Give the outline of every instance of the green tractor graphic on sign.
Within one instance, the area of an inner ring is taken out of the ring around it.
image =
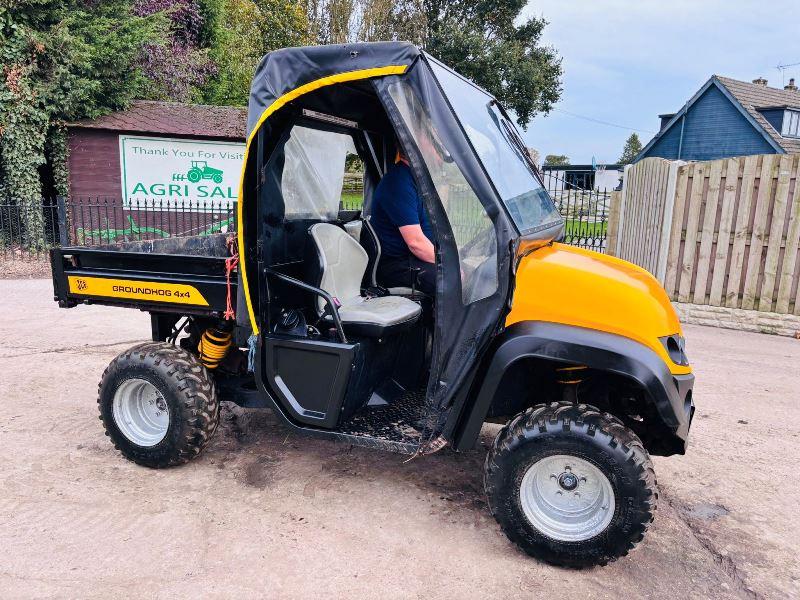
[[[223,171],[212,167],[208,166],[207,161],[191,161],[191,168],[187,173],[187,177],[190,182],[196,183],[202,179],[209,179],[218,184],[222,184],[222,179]]]

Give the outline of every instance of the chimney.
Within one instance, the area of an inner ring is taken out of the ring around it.
[[[790,78],[789,83],[783,88],[786,90],[793,91],[797,91],[798,89],[797,85],[795,85],[795,80],[794,78]]]
[[[752,83],[766,87],[768,82],[767,79],[763,78],[764,77],[760,77],[758,78],[753,80]]]

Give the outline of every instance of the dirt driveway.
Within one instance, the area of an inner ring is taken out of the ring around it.
[[[591,597],[596,598],[797,598],[800,587],[800,481],[795,472],[800,462],[800,340],[688,326],[689,351],[698,375],[696,398],[698,407],[688,456],[656,460],[661,496],[655,524],[637,551],[607,567],[576,572],[553,568],[521,555],[505,538],[489,514],[482,493],[483,448],[461,454],[446,453],[404,464],[403,457],[290,434],[268,413],[225,406],[222,427],[204,455],[187,466],[161,471],[146,470],[121,459],[103,435],[96,408],[97,381],[111,357],[149,334],[149,317],[132,310],[84,307],[60,311],[53,302],[49,280],[8,280],[0,282],[5,317],[0,322],[0,397],[4,406],[0,418],[0,596],[5,598],[94,597],[451,598]],[[488,446],[497,428],[485,427],[481,442]]]

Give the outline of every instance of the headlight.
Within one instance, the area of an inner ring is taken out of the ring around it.
[[[676,364],[683,366],[689,366],[689,361],[685,351],[685,339],[677,333],[672,335],[658,338],[664,346],[672,361]]]

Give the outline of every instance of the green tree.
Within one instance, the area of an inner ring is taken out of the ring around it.
[[[433,55],[485,88],[516,113],[519,123],[524,127],[538,112],[547,113],[558,100],[561,93],[561,60],[554,48],[541,45],[541,36],[547,21],[533,17],[520,21],[520,14],[527,0],[424,0],[427,25],[424,47]]]
[[[546,20],[533,17],[521,20],[520,15],[527,0],[305,0],[309,37],[319,44],[383,40],[408,40],[423,46],[430,53],[485,88],[516,113],[519,122],[524,126],[539,112],[547,113],[561,95],[561,60],[554,48],[540,44]]]
[[[632,133],[628,138],[625,143],[622,154],[617,162],[620,164],[629,164],[633,162],[641,151],[643,147],[638,134]]]
[[[305,0],[305,10],[308,21],[308,36],[311,41],[320,44],[341,43],[361,41],[391,41],[404,40],[420,44],[424,42],[427,26],[423,0]]]
[[[307,21],[304,8],[299,2],[288,0],[222,0],[208,12],[213,22],[210,38],[210,57],[217,65],[217,76],[206,85],[203,99],[210,104],[243,105],[247,103],[251,79],[260,60],[268,52],[279,48],[301,45],[308,42],[307,33]]]
[[[544,165],[551,166],[565,166],[570,164],[570,160],[567,156],[563,155],[555,155],[549,154],[545,156]]]
[[[169,21],[168,35],[165,43],[147,44],[141,50],[139,63],[149,81],[144,97],[148,99],[184,102],[197,101],[205,84],[217,71],[208,54],[208,41],[211,32],[207,23],[208,6],[199,0],[133,0],[133,13],[139,17],[160,13]]]
[[[61,166],[62,172],[54,174],[59,193],[64,193],[63,150],[65,143],[62,124],[66,121],[95,116],[122,107],[143,92],[147,82],[136,62],[144,44],[158,44],[164,40],[167,24],[162,15],[138,17],[131,13],[131,3],[124,0],[106,0],[102,2],[39,0],[0,0],[0,63],[2,70],[0,81],[0,200],[16,202],[21,206],[28,246],[42,245],[43,241],[43,221],[39,204],[42,192],[39,170],[51,156],[51,164]]]

